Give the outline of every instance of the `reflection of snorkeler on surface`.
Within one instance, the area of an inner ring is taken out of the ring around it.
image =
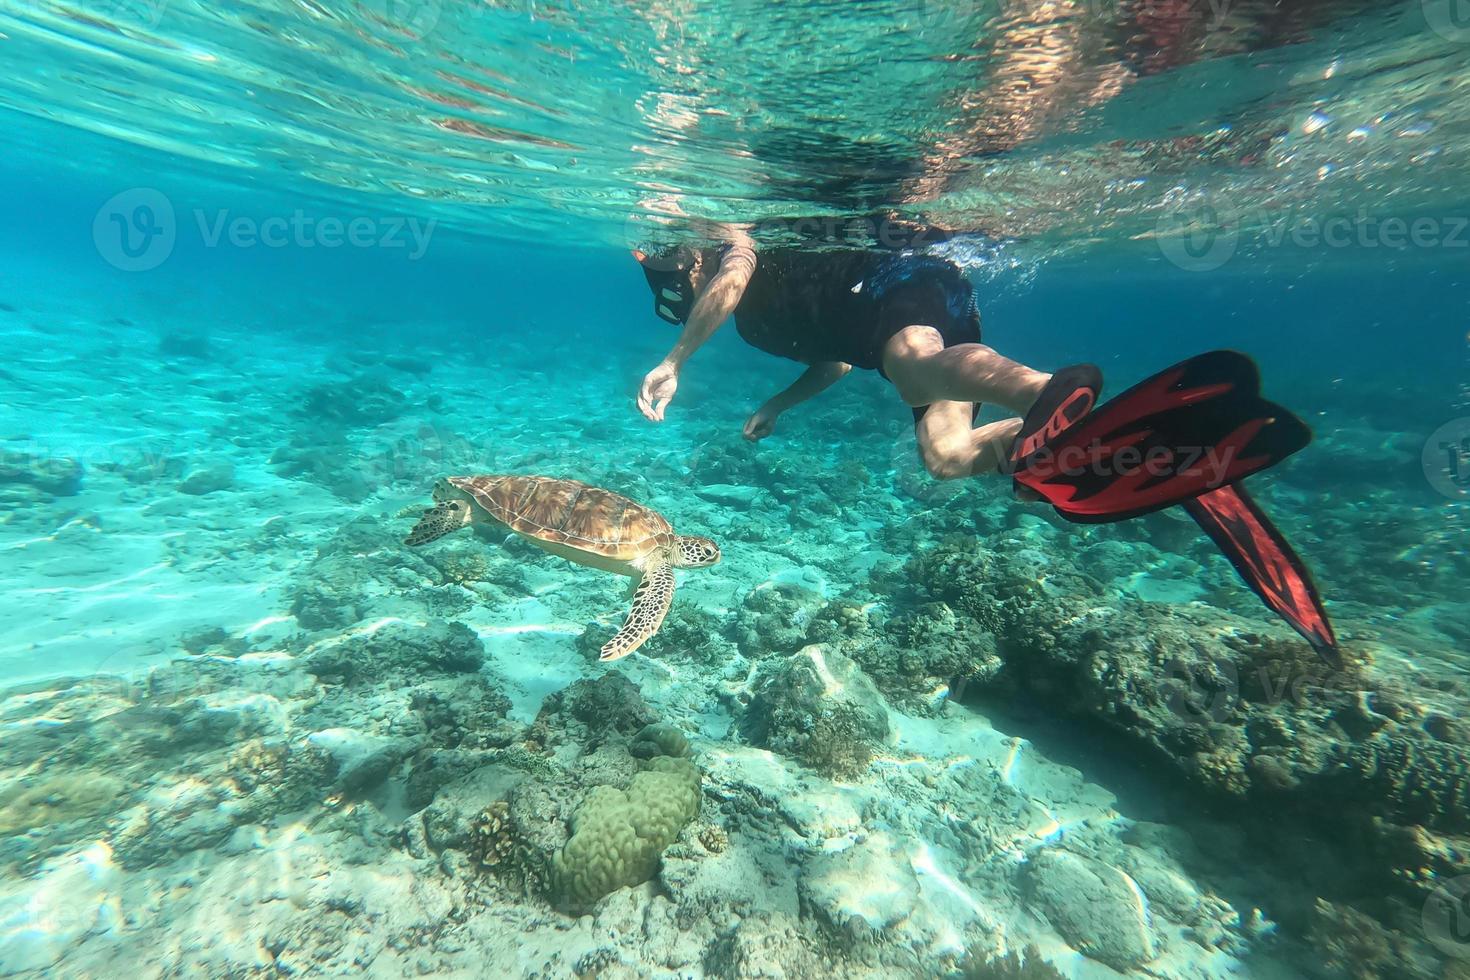
[[[744,437],[755,441],[771,434],[781,413],[827,389],[854,368],[877,369],[913,409],[919,451],[930,473],[943,480],[997,472],[1011,474],[1019,495],[1046,501],[1071,522],[1107,523],[1182,504],[1223,550],[1251,587],[1326,656],[1335,657],[1335,638],[1301,560],[1237,483],[1307,445],[1311,432],[1289,411],[1261,398],[1255,365],[1245,356],[1221,350],[1190,358],[1100,405],[1101,375],[1092,365],[1077,365],[1049,375],[1011,360],[983,344],[973,288],[958,265],[933,255],[864,249],[756,251],[748,240],[717,247],[674,247],[653,255],[636,250],[660,318],[683,329],[675,345],[639,386],[638,408],[650,421],[662,421],[688,360],[732,314],[742,339],[760,350],[809,365],[793,384],[767,401],[746,421]],[[995,403],[1016,415],[975,427],[980,403]]]

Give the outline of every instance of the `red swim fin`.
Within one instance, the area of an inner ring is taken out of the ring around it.
[[[1216,489],[1186,502],[1184,507],[1230,561],[1247,585],[1309,642],[1330,665],[1341,666],[1341,659],[1333,629],[1305,564],[1279,531],[1240,484]]]
[[[1038,446],[1017,447],[1014,479],[1018,494],[1046,500],[1065,518],[1076,523],[1109,523],[1171,507],[1266,468],[1307,446],[1312,436],[1306,424],[1286,409],[1261,397],[1256,365],[1245,355],[1231,351],[1213,351],[1188,359],[1144,381],[1073,422]],[[1035,428],[1029,413],[1026,426]]]

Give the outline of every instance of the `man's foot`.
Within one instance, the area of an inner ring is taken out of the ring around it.
[[[1095,365],[1080,364],[1064,368],[1052,375],[1023,419],[1022,427],[1013,444],[1009,456],[1008,471],[1013,473],[1027,467],[1043,448],[1089,414],[1097,403],[1102,385],[1101,372]]]

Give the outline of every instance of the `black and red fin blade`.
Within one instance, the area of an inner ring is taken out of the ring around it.
[[[1310,428],[1290,411],[1259,396],[1259,374],[1253,360],[1235,351],[1213,351],[1188,359],[1149,378],[1093,410],[1024,458],[1013,474],[1018,490],[1047,501],[1066,519],[1077,523],[1108,523],[1132,518],[1173,506],[1272,466],[1306,446],[1311,440]]]
[[[1215,489],[1186,502],[1184,508],[1220,549],[1249,587],[1271,608],[1307,640],[1325,661],[1337,668],[1342,662],[1334,631],[1308,569],[1283,535],[1240,484]]]

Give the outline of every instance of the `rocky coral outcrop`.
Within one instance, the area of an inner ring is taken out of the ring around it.
[[[1158,954],[1143,892],[1127,874],[1112,866],[1051,847],[1034,854],[1023,867],[1023,881],[1028,903],[1041,912],[1070,944],[1088,956],[1124,972],[1140,969]]]
[[[48,502],[60,497],[70,497],[80,493],[83,477],[83,467],[76,459],[55,457],[6,450],[0,452],[0,501],[19,505]]]
[[[983,625],[998,639],[993,649],[1002,667],[978,676],[979,685],[1112,730],[1168,766],[1197,791],[1226,805],[1239,806],[1242,821],[1278,841],[1283,820],[1305,822],[1313,836],[1367,844],[1383,861],[1365,864],[1354,850],[1350,882],[1337,875],[1322,883],[1350,896],[1398,892],[1400,905],[1385,914],[1409,929],[1436,877],[1470,872],[1463,835],[1470,827],[1470,777],[1459,732],[1397,684],[1382,680],[1350,650],[1349,665],[1334,671],[1287,631],[1211,610],[1121,600],[1084,575],[1058,568],[1017,541],[981,543],[952,541],[912,559],[902,578],[904,594],[944,604],[954,612],[953,629],[962,634]]]
[[[888,710],[880,693],[851,659],[819,645],[812,645],[789,657],[770,662],[752,684],[752,695],[740,721],[742,735],[750,742],[792,756],[824,774],[851,777],[860,775],[866,768],[874,750],[884,744],[889,734]]]
[[[352,636],[342,642],[325,645],[307,656],[307,668],[312,674],[335,683],[352,684],[368,681],[377,682],[388,676],[409,677],[440,673],[472,674],[480,669],[485,659],[483,643],[473,631],[459,622],[436,621],[420,626],[403,623],[390,623],[368,634]]]

